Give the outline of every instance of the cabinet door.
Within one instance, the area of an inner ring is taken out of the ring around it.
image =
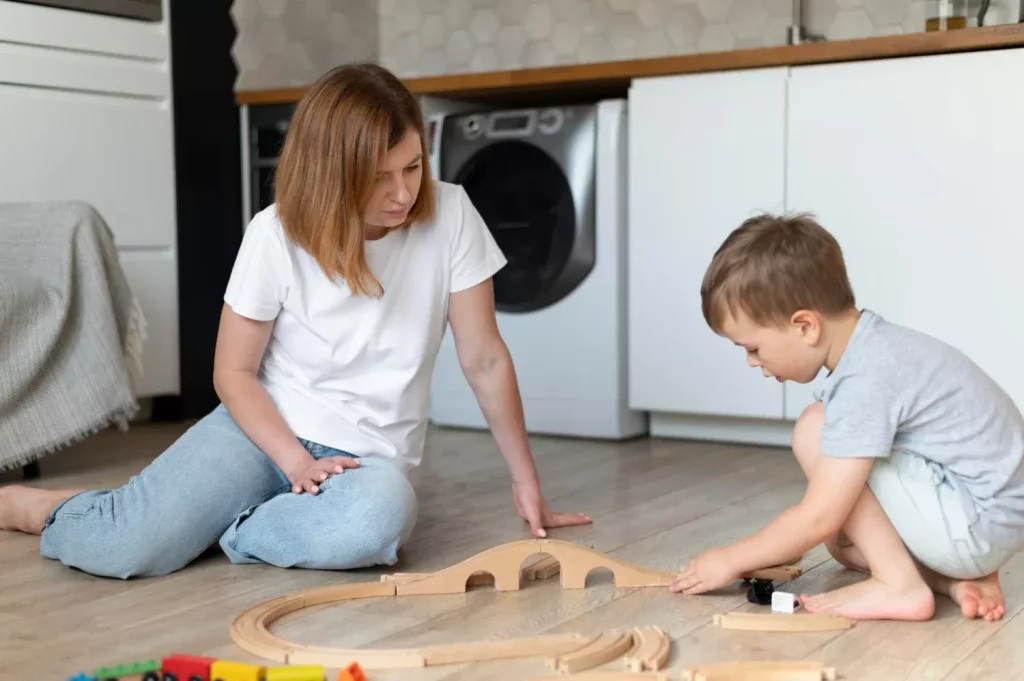
[[[0,159],[13,160],[0,171],[0,201],[82,200],[91,203],[110,225],[119,246],[171,248],[176,243],[175,188],[171,111],[167,100],[73,92],[45,88],[0,85]]]
[[[701,312],[700,285],[713,255],[727,235],[749,217],[761,211],[780,212],[784,206],[785,101],[787,68],[637,79],[629,95],[629,390],[631,407],[644,410],[779,419],[783,413],[783,387],[747,365],[744,351],[708,329]]]
[[[179,393],[179,363],[175,184],[170,101],[12,85],[0,85],[0,159],[7,161],[0,171],[0,202],[83,200],[95,207],[113,231],[123,269],[148,321],[148,336],[143,346],[144,377],[139,396]]]
[[[1024,335],[1024,316],[1020,315],[1022,289],[1024,140],[1024,89],[1019,86],[1024,67],[1024,50],[1016,49],[793,69],[790,86],[787,201],[789,209],[813,211],[842,245],[858,304],[896,322],[936,336],[965,352],[1007,390],[1018,405],[1024,406],[1024,367],[1019,360],[1019,341]],[[786,416],[794,419],[812,399],[811,386],[787,385]]]

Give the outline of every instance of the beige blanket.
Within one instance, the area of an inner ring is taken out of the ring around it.
[[[24,465],[110,425],[125,427],[138,408],[135,393],[141,370],[141,353],[145,321],[120,266],[113,235],[101,216],[87,204],[77,202],[0,204],[0,471]]]

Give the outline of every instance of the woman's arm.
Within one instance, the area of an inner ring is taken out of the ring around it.
[[[469,289],[452,294],[449,306],[449,319],[456,344],[456,350],[460,365],[471,387],[509,469],[514,484],[529,484],[538,482],[538,475],[529,445],[520,395],[511,356],[496,326],[491,279]]]
[[[323,470],[313,470],[317,463],[301,444],[285,422],[257,377],[257,373],[275,321],[258,321],[236,314],[226,303],[223,308],[216,346],[214,369],[214,386],[218,396],[240,428],[278,467],[293,485],[293,491],[318,492],[315,482],[326,479],[328,472],[341,472],[342,463],[333,460],[325,461]]]
[[[496,325],[492,280],[488,279],[480,284],[450,295],[449,319],[456,345],[456,350],[460,365],[471,387],[511,474],[516,504],[521,516],[530,523],[535,535],[546,536],[543,527],[586,524],[591,520],[579,514],[554,514],[547,507],[540,490],[539,478],[529,444],[521,400],[512,359]]]

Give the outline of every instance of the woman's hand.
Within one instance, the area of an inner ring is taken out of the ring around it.
[[[292,484],[292,492],[297,493],[307,492],[316,495],[319,491],[318,483],[322,482],[333,474],[340,474],[347,468],[356,468],[360,467],[360,462],[352,458],[343,456],[334,456],[311,461],[295,474],[289,476],[289,480]]]
[[[543,538],[547,536],[545,528],[552,528],[590,524],[592,520],[587,516],[580,514],[554,513],[548,507],[544,499],[538,481],[528,483],[513,483],[513,497],[518,513],[530,526],[534,537]]]

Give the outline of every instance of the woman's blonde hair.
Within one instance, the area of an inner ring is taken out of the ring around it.
[[[385,156],[411,129],[420,135],[422,151],[422,177],[418,196],[405,222],[396,229],[405,229],[412,223],[433,217],[434,201],[428,150],[421,111],[415,98],[399,79],[385,69],[373,64],[352,64],[334,68],[319,79],[300,100],[289,125],[275,174],[275,196],[278,214],[288,238],[311,254],[328,278],[343,278],[353,294],[380,295],[384,292],[366,262],[364,216]]]

